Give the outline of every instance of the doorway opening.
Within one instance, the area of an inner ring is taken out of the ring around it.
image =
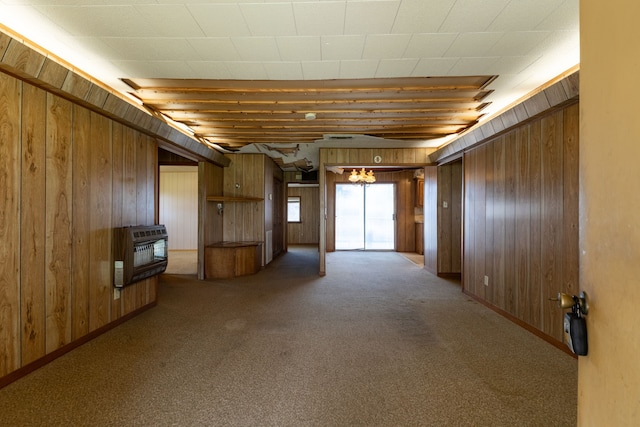
[[[168,244],[169,254],[167,268],[164,273],[173,274],[197,274],[198,222],[198,166],[161,165],[159,172],[159,221],[166,226],[169,235]]]
[[[336,188],[336,250],[395,250],[395,184],[389,183],[383,183],[360,186],[360,185],[337,183]]]

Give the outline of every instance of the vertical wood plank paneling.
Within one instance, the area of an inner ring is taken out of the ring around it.
[[[523,321],[529,321],[528,304],[532,297],[530,290],[530,276],[531,240],[531,206],[530,187],[531,183],[530,168],[530,154],[529,125],[517,130],[515,151],[516,163],[515,202],[515,250],[515,272],[517,303],[513,313]]]
[[[451,229],[451,273],[462,273],[462,222],[463,184],[463,171],[462,160],[451,163],[451,176],[452,180],[451,191],[451,218],[452,222]]]
[[[579,289],[579,210],[578,198],[579,190],[579,109],[577,103],[564,110],[563,173],[563,205],[563,229],[563,272],[563,291],[573,295],[579,295]]]
[[[136,202],[137,202],[136,193],[137,188],[136,183],[136,148],[134,138],[134,131],[127,127],[123,127],[122,137],[123,151],[123,158],[122,167],[123,179],[122,226],[137,225]]]
[[[541,120],[543,138],[542,143],[542,212],[543,216],[542,231],[543,303],[543,331],[559,340],[562,338],[561,332],[562,326],[562,313],[549,298],[555,297],[561,289],[562,281],[562,259],[561,255],[563,234],[562,218],[563,196],[563,176],[562,171],[563,159],[562,138],[563,130],[562,110],[546,117]]]
[[[451,238],[451,229],[452,225],[451,218],[451,188],[452,182],[450,165],[438,166],[438,199],[437,203],[438,217],[438,244],[437,249],[438,257],[438,272],[451,272],[451,247],[452,243]],[[447,208],[443,207],[445,202],[447,203]]]
[[[319,187],[288,187],[288,196],[300,196],[301,218],[301,223],[288,223],[287,227],[288,229],[287,235],[289,244],[315,244],[319,243]]]
[[[147,219],[147,198],[148,194],[147,189],[147,147],[145,135],[136,132],[134,137],[135,145],[135,160],[136,182],[136,224],[151,225],[146,223]],[[146,299],[148,283],[148,279],[135,283],[132,287],[136,294],[134,308],[139,308],[146,303]]]
[[[542,173],[541,142],[542,137],[541,130],[541,121],[535,121],[530,126],[530,218],[530,224],[531,228],[530,233],[530,282],[528,306],[529,306],[529,323],[542,331],[542,305],[541,301],[543,297],[542,288],[542,209],[542,205],[541,201],[542,193]]]
[[[516,312],[518,294],[517,293],[518,288],[515,276],[515,272],[516,252],[515,254],[516,240],[515,228],[516,220],[516,132],[512,131],[504,136],[505,142],[505,203],[504,226],[504,271],[504,306],[507,311],[511,313]]]
[[[21,361],[23,366],[45,355],[45,220],[43,213],[46,209],[45,200],[46,116],[46,92],[28,84],[24,84],[22,98],[22,157],[21,214],[21,243],[20,252],[22,335],[21,343],[22,353]],[[10,159],[1,148],[0,162]],[[0,141],[12,141],[8,135],[1,134]],[[10,170],[3,164],[0,170],[5,171]],[[5,117],[4,107],[0,107],[3,111],[0,116]],[[0,90],[4,85],[0,82]]]
[[[463,237],[463,252],[462,256],[465,261],[463,264],[462,279],[463,290],[474,295],[478,295],[476,284],[478,275],[475,270],[475,263],[470,261],[476,259],[475,252],[475,240],[476,228],[474,222],[476,215],[463,215],[463,226],[464,230]],[[463,204],[467,210],[474,209],[475,205],[476,190],[474,185],[478,180],[476,176],[477,170],[477,157],[478,150],[473,150],[464,154],[463,161],[464,165],[463,170],[464,190],[464,194]]]
[[[92,274],[90,290],[90,330],[94,330],[107,324],[111,319],[112,260],[111,244],[112,240],[112,223],[111,219],[112,209],[112,145],[111,122],[106,118],[92,112],[90,117],[92,149],[91,154],[91,163],[90,184],[91,190],[90,201],[91,209],[90,224],[91,234],[90,238],[91,270]]]
[[[155,217],[157,195],[155,187],[155,170],[157,163],[157,145],[149,138],[144,136],[145,164],[136,164],[136,148],[132,142],[136,132],[60,97],[0,73],[0,211],[0,238],[3,243],[0,249],[0,352],[0,376],[4,376],[27,364],[40,360],[48,354],[121,316],[124,304],[130,312],[140,300],[142,304],[155,301],[157,279],[150,280],[141,299],[135,292],[112,304],[112,227],[136,223],[138,211],[147,219]],[[139,167],[145,182],[145,202],[141,207],[137,202]]]
[[[47,238],[46,243],[46,347],[47,353],[57,349],[71,341],[71,259],[72,169],[72,106],[70,102],[48,93],[47,97],[48,111],[47,115],[46,164],[46,234]]]
[[[485,205],[486,212],[485,219],[485,245],[483,249],[484,257],[483,261],[485,265],[484,273],[489,279],[489,287],[483,287],[485,294],[484,298],[488,301],[495,304],[493,287],[495,287],[494,266],[494,258],[497,256],[494,244],[494,230],[495,218],[494,214],[495,208],[494,197],[495,175],[494,167],[495,157],[495,151],[494,144],[488,144],[486,148],[485,163],[485,178],[489,173],[490,179],[485,179]]]
[[[137,225],[137,195],[136,144],[135,131],[125,126],[123,129],[123,201],[122,226]],[[136,309],[136,285],[124,287],[121,295],[122,301],[122,315],[126,315]]]
[[[492,152],[490,152],[487,145],[483,145],[476,150],[476,167],[471,188],[475,193],[475,206],[466,210],[467,214],[474,217],[471,223],[475,225],[475,234],[474,232],[475,245],[474,252],[475,258],[468,263],[475,263],[475,275],[474,279],[476,294],[483,299],[487,299],[487,290],[483,283],[484,276],[489,274],[487,268],[488,264],[486,260],[487,256],[488,239],[487,226],[488,221],[487,194],[487,182],[486,178],[488,157],[492,157]]]
[[[493,269],[489,281],[489,286],[492,292],[493,298],[493,303],[499,307],[505,309],[505,223],[506,202],[505,197],[506,192],[505,171],[505,137],[500,137],[493,143],[494,155],[493,185]]]
[[[123,126],[115,121],[112,125],[112,201],[111,212],[112,227],[115,228],[123,226],[123,211],[124,181],[124,161]],[[123,299],[122,298],[112,301],[111,308],[111,319],[115,320],[121,317],[123,312]],[[113,254],[111,260],[113,263]]]
[[[72,284],[73,288],[72,299],[72,339],[76,339],[85,335],[89,332],[89,312],[90,264],[91,255],[90,250],[90,217],[92,213],[92,206],[90,202],[91,189],[90,185],[92,145],[90,130],[90,112],[85,108],[75,105],[73,109],[73,209]]]
[[[21,83],[17,80],[0,73],[0,219],[0,263],[2,267],[0,271],[0,377],[20,367],[20,258],[20,120]]]

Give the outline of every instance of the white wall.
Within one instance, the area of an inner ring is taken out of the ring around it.
[[[166,226],[169,236],[169,250],[197,250],[198,202],[198,194],[197,190],[198,182],[197,166],[160,166],[159,222]]]

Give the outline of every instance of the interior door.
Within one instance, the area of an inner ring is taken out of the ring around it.
[[[373,184],[365,186],[350,184],[336,184],[336,250],[395,250],[395,184]]]

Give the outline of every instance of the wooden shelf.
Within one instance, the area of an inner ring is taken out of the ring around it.
[[[208,196],[206,201],[219,202],[256,202],[263,201],[263,198],[255,197],[244,197],[224,196]]]

